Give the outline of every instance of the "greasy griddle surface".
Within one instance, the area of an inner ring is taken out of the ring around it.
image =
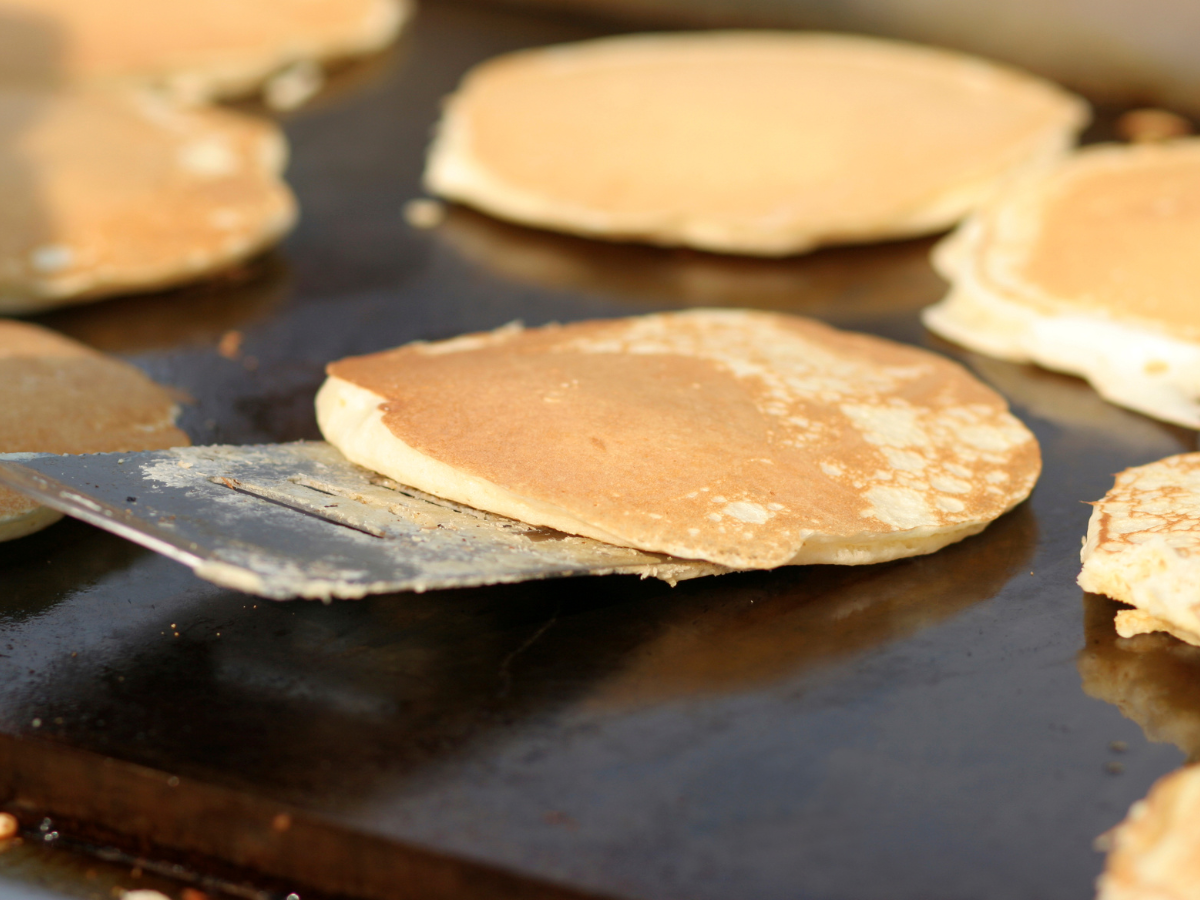
[[[928,241],[831,251],[796,260],[760,261],[598,244],[509,227],[460,209],[436,232],[410,230],[399,210],[417,192],[423,149],[441,97],[470,63],[502,50],[600,33],[586,26],[429,3],[401,47],[285,121],[295,152],[289,175],[304,208],[300,227],[278,254],[212,286],[64,311],[38,320],[129,359],[195,398],[181,421],[198,444],[315,438],[312,398],[327,360],[522,319],[529,325],[696,305],[739,305],[791,311],[931,348],[964,361],[1007,395],[1042,442],[1047,469],[1031,501],[978,536],[933,556],[853,570],[822,567],[710,578],[673,588],[619,576],[320,604],[261,602],[196,581],[182,566],[72,521],[0,549],[0,779],[9,808],[56,812],[123,841],[206,855],[347,894],[382,896],[401,882],[414,897],[547,896],[535,883],[618,897],[1028,900],[1087,896],[1101,862],[1091,842],[1184,753],[1149,741],[1114,705],[1118,696],[1166,694],[1185,717],[1196,692],[1169,645],[1149,648],[1171,663],[1158,668],[1114,642],[1107,601],[1085,597],[1073,582],[1089,507],[1119,469],[1192,448],[1193,435],[1102,404],[1081,382],[964,354],[923,331],[916,312],[943,291],[927,263]]]

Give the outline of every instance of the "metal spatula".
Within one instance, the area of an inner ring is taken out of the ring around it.
[[[30,453],[0,455],[0,482],[67,514],[106,529],[185,564],[208,581],[268,598],[355,598],[374,593],[485,585],[571,575],[625,573],[676,581],[724,571],[721,566],[642,552],[525,524],[427,495],[350,463],[333,447],[320,441],[278,445],[193,447],[141,453],[64,456]]]

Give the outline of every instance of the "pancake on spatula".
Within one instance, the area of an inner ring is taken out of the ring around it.
[[[1102,837],[1098,844],[1109,849],[1105,869],[1098,880],[1096,900],[1192,900],[1200,895],[1200,766],[1191,765],[1166,775],[1156,782],[1145,799],[1135,802],[1122,822]]]
[[[925,312],[925,324],[941,336],[986,354],[1020,362],[1031,362],[1086,378],[1105,399],[1154,417],[1194,428],[1200,427],[1200,308],[1200,261],[1200,139],[1183,139],[1163,144],[1088,148],[1012,189],[968,221],[934,251],[935,265],[952,285],[946,298]]]
[[[25,313],[120,293],[164,288],[193,280],[251,256],[277,241],[295,222],[295,200],[280,175],[286,161],[286,145],[278,127],[269,122],[217,109],[181,109],[145,94],[91,90],[47,90],[0,86],[0,309],[0,314]]]
[[[173,425],[179,408],[171,396],[137,369],[48,330],[26,323],[0,319],[0,441],[0,452],[44,452],[66,454],[152,450],[190,444],[188,436]],[[35,532],[59,519],[61,514],[6,488],[0,488],[0,541]]]
[[[1028,495],[1041,468],[1037,441],[1008,411],[1004,400],[957,365],[928,352],[791,316],[732,310],[699,310],[523,330],[515,326],[436,343],[421,343],[332,363],[316,404],[321,431],[351,460],[428,493],[520,520],[621,545],[740,568],[768,568],[791,563],[861,564],[926,553],[977,532]]]
[[[291,77],[296,91],[300,78],[319,78],[318,62],[374,52],[392,41],[412,11],[408,0],[131,0],[0,0],[0,23],[10,23],[11,42],[0,31],[0,71],[9,80],[22,77],[86,83],[150,85],[167,90],[176,97],[195,101],[247,93],[276,76]]]
[[[1084,102],[1042,80],[961,54],[876,39],[833,34],[750,31],[627,36],[514,53],[484,63],[470,72],[446,105],[424,176],[428,190],[513,221],[590,236],[758,255],[790,255],[824,244],[880,240],[935,232],[954,224],[1015,171],[1040,165],[1066,152],[1088,116]]]
[[[1083,566],[1077,582],[1087,591],[1104,594],[1136,608],[1117,613],[1116,628],[1123,638],[1150,631],[1166,631],[1191,644],[1200,645],[1200,452],[1173,456],[1147,465],[1128,469],[1118,475],[1114,487],[1094,506],[1081,556]]]

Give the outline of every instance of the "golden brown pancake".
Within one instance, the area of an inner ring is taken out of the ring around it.
[[[286,143],[273,123],[215,109],[183,110],[145,94],[88,90],[57,91],[0,87],[0,228],[0,313],[23,313],[118,293],[150,290],[190,281],[256,254],[280,238],[295,221],[295,201],[280,176],[286,160]]]
[[[425,170],[428,190],[518,222],[591,236],[759,255],[785,255],[832,243],[870,241],[929,233],[949,227],[1013,173],[1064,154],[1088,116],[1082,101],[1041,80],[960,54],[882,40],[833,34],[730,31],[620,37],[508,54],[474,68],[448,102]]]
[[[1200,766],[1192,765],[1168,774],[1156,782],[1146,798],[1133,804],[1125,820],[1104,836],[1103,842],[1110,847],[1105,869],[1098,882],[1097,900],[1192,900],[1200,895]]]
[[[39,31],[38,52],[23,55],[21,46],[8,47],[0,36],[1,69],[7,76],[84,83],[151,85],[165,89],[175,96],[193,101],[248,93],[277,74],[294,80],[303,77],[306,65],[373,52],[391,42],[413,10],[409,0],[101,0],[0,0],[0,21],[22,22],[27,47],[31,31]]]
[[[1196,285],[1200,280],[1200,259],[1194,251],[1200,236],[1200,139],[1183,139],[1163,144],[1088,148],[1015,187],[966,223],[934,252],[935,264],[953,286],[944,301],[926,311],[925,323],[940,335],[984,353],[1081,375],[1106,399],[1161,419],[1200,428],[1200,306],[1196,302]]]
[[[351,460],[436,495],[529,522],[618,544],[741,568],[769,568],[790,563],[866,563],[929,552],[976,532],[1029,494],[1041,466],[1036,440],[1008,411],[1005,401],[956,364],[924,351],[792,316],[733,310],[701,310],[525,330],[515,327],[334,362],[316,401],[321,432]]]
[[[46,329],[13,320],[0,320],[0,391],[5,399],[0,406],[0,452],[42,452],[65,454],[149,450],[190,444],[189,437],[173,425],[178,409],[170,395],[135,368]],[[0,540],[12,539],[35,531],[57,520],[61,515],[5,488],[0,488]]]
[[[1166,631],[1191,644],[1200,645],[1200,452],[1178,455],[1119,473],[1113,488],[1094,507],[1081,557],[1083,565],[1077,582],[1086,590],[1107,595],[1135,608],[1117,613],[1116,628],[1123,638],[1150,631]]]

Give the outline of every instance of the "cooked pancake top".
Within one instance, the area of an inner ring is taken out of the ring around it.
[[[511,54],[483,64],[471,73],[449,105],[447,127],[461,127],[466,154],[497,183],[541,195],[568,206],[621,215],[697,215],[762,224],[810,219],[832,234],[878,229],[878,218],[909,216],[915,208],[1024,159],[1050,135],[1076,128],[1086,116],[1078,100],[1039,80],[957,54],[874,39],[819,34],[713,32],[680,35],[623,37]]]
[[[429,457],[575,516],[635,543],[671,547],[670,553],[752,567],[785,564],[808,539],[852,542],[893,535],[899,539],[993,519],[1027,495],[1041,467],[1037,443],[997,396],[954,363],[923,351],[790,316],[735,311],[701,310],[527,330],[509,329],[432,344],[418,344],[331,364],[329,374],[381,395],[384,424],[397,438]]]
[[[0,17],[14,24],[9,33],[22,36],[26,46],[35,46],[38,56],[13,60],[23,48],[0,43],[9,59],[0,61],[0,68],[54,77],[81,78],[170,75],[175,71],[238,68],[262,62],[268,65],[294,59],[321,58],[332,52],[357,50],[391,34],[402,3],[395,0],[135,0],[0,0]]]
[[[0,452],[84,453],[149,450],[189,444],[188,436],[173,425],[176,404],[169,394],[137,369],[45,329],[27,323],[0,319],[0,394],[5,398],[0,407]],[[37,507],[37,503],[0,488],[0,518]]]
[[[1117,475],[1114,487],[1096,505],[1096,516],[1089,528],[1089,543],[1092,553],[1115,553],[1152,540],[1163,540],[1183,558],[1200,550],[1200,452],[1174,456],[1143,466],[1128,469]]]
[[[1064,311],[1083,311],[1121,320],[1133,320],[1184,338],[1200,339],[1200,305],[1196,301],[1200,272],[1200,258],[1195,251],[1200,244],[1200,139],[1153,146],[1108,147],[1080,152],[1000,205],[991,218],[992,228],[983,252],[991,256],[988,271],[1001,287],[1010,286],[1037,302],[1053,305]]]
[[[51,297],[163,283],[244,256],[287,227],[294,214],[294,201],[279,177],[287,150],[274,124],[219,110],[179,110],[147,96],[94,90],[47,90],[0,87],[0,250],[0,297],[7,291]]]

